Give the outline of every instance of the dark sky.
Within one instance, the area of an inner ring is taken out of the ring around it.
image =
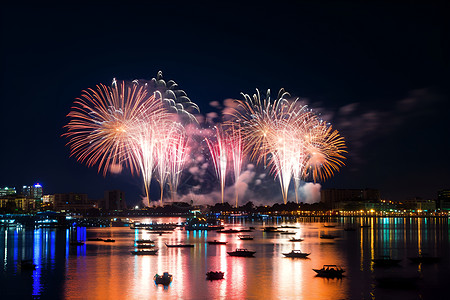
[[[3,4],[0,11],[1,37],[1,109],[0,186],[20,186],[41,183],[46,193],[84,192],[94,199],[101,198],[105,189],[119,188],[126,191],[128,203],[136,203],[142,193],[141,180],[128,174],[101,176],[95,168],[89,168],[69,156],[66,140],[60,137],[73,101],[85,89],[100,83],[110,84],[113,78],[128,80],[153,78],[162,69],[165,79],[174,79],[205,114],[212,110],[208,103],[229,98],[240,98],[240,92],[253,93],[255,89],[276,91],[283,87],[293,95],[303,98],[314,108],[321,112],[347,140],[349,154],[344,168],[331,179],[321,184],[323,188],[359,188],[370,187],[380,189],[383,198],[397,200],[412,197],[435,198],[439,189],[450,188],[449,127],[447,119],[449,111],[449,5],[444,2],[418,1],[398,2],[308,1],[291,4],[278,1],[271,5],[218,4],[211,2],[176,4],[170,1],[158,4],[101,4],[89,5]]]

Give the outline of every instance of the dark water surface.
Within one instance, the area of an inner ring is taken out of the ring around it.
[[[132,230],[128,227],[104,228],[79,228],[75,231],[60,229],[27,229],[13,228],[0,230],[0,299],[156,299],[160,298],[175,299],[448,299],[450,284],[449,218],[362,218],[308,219],[286,220],[279,218],[265,222],[251,222],[245,219],[226,224],[227,228],[241,228],[256,227],[255,231],[248,233],[254,236],[254,240],[246,241],[239,240],[236,234],[221,234],[216,232],[175,230],[172,234],[156,235],[146,230]],[[154,256],[135,256],[130,254],[136,239],[154,239],[159,253]],[[341,266],[347,271],[342,279],[326,279],[316,277],[313,268],[320,268],[325,264],[335,264]],[[304,238],[304,242],[294,243],[287,240],[293,236],[262,232],[263,225],[294,225],[299,228],[283,229],[296,232],[295,238]],[[383,255],[388,255],[402,260],[398,266],[383,268],[374,266],[371,259]],[[412,264],[407,257],[417,256],[420,252],[441,257],[441,262],[432,264]],[[165,272],[173,274],[173,282],[167,287],[154,285],[153,276]],[[237,248],[246,248],[256,251],[255,258],[230,257],[226,252]],[[87,241],[84,246],[70,246],[69,242],[76,237],[81,240],[98,237],[115,239],[116,243],[95,242]],[[311,253],[308,259],[285,258],[281,253],[298,249]],[[205,276],[206,271],[225,271],[225,279],[218,281],[206,281]],[[17,265],[19,260],[32,259],[37,266],[35,270],[20,270]],[[194,243],[195,248],[166,248],[165,243]],[[182,218],[159,218],[155,219],[142,219],[142,221],[181,222]],[[208,245],[206,241],[215,239],[227,241],[228,245]],[[333,240],[320,239],[320,234],[331,234],[339,236]],[[388,278],[393,284],[384,287],[380,285],[380,278]],[[350,224],[357,227],[356,231],[343,231]],[[416,284],[402,286],[406,279]],[[370,228],[359,228],[362,223],[369,224]],[[323,227],[326,225],[337,225],[333,228]]]

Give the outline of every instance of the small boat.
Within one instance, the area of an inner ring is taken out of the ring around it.
[[[16,265],[22,270],[35,270],[36,266],[32,261],[33,260],[22,260]]]
[[[240,249],[238,248],[234,251],[227,252],[230,256],[247,257],[253,257],[253,255],[257,252],[255,251],[250,251],[246,249],[240,248]]]
[[[423,263],[427,264],[428,263],[438,263],[441,259],[440,257],[436,257],[430,256],[427,254],[422,254],[416,257],[408,257],[409,260],[414,263]]]
[[[278,232],[280,231],[276,228],[278,227],[267,226],[263,228],[263,231],[266,232]]]
[[[240,229],[239,232],[252,232],[252,229]]]
[[[294,258],[306,258],[312,253],[305,253],[300,250],[293,250],[289,253],[281,253],[287,257]]]
[[[336,237],[336,236],[329,234],[324,234],[320,235],[320,238],[323,239],[335,239]]]
[[[299,238],[297,239],[293,237],[292,238],[288,240],[291,242],[301,242],[305,239]]]
[[[83,246],[85,243],[81,241],[73,241],[68,244],[71,246]]]
[[[157,284],[168,285],[172,282],[173,278],[173,276],[167,272],[164,272],[162,276],[161,276],[158,274],[157,273],[154,277],[154,282]]]
[[[231,229],[228,229],[224,230],[219,230],[215,232],[222,233],[238,233],[239,231],[240,230]]]
[[[397,265],[402,261],[399,259],[393,259],[389,256],[380,256],[380,257],[373,259],[372,260],[375,266],[382,266],[386,267],[389,266],[393,266]]]
[[[135,243],[138,244],[154,244],[154,241],[149,239],[142,239],[140,240],[136,240]]]
[[[206,279],[209,280],[219,280],[224,279],[224,272],[218,271],[211,271],[206,273]]]
[[[166,243],[164,244],[168,247],[177,247],[190,248],[194,247],[194,244],[168,244]]]
[[[105,239],[104,242],[115,242],[115,240],[113,239]]]
[[[295,232],[285,231],[281,231],[280,234],[285,235],[295,235],[296,233]]]
[[[159,249],[154,249],[156,250],[140,250],[130,251],[131,254],[136,255],[156,255],[158,250]]]
[[[208,244],[213,245],[225,245],[228,243],[225,241],[221,241],[216,240],[212,241],[207,241]]]
[[[336,265],[325,265],[320,269],[313,269],[317,274],[316,276],[320,277],[333,278],[342,277],[345,270],[344,270]]]
[[[278,228],[291,228],[298,229],[298,227],[294,226],[287,225],[283,225]]]
[[[87,241],[103,241],[103,239],[101,238],[91,238],[87,239]]]
[[[323,227],[329,228],[333,228],[337,226],[333,225],[330,225],[324,224]]]
[[[238,235],[239,239],[244,240],[253,240],[253,236],[249,235]]]
[[[154,248],[155,246],[155,244],[138,244],[134,247],[141,249],[145,249]]]

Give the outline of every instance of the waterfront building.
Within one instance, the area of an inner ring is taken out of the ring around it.
[[[414,197],[416,198],[406,199],[408,200],[403,200],[399,206],[399,208],[406,210],[419,211],[434,211],[436,208],[436,201],[432,200],[423,199],[419,197]]]
[[[125,200],[125,194],[123,191],[117,190],[110,190],[104,192],[104,197],[99,203],[99,208],[103,210],[126,210],[127,208]]]
[[[35,209],[35,200],[36,199],[23,196],[24,195],[10,194],[12,195],[8,195],[0,197],[0,209],[1,209],[8,212],[28,212]]]
[[[380,190],[375,189],[364,188],[366,189],[325,189],[321,190],[321,202],[331,209],[338,209],[343,207],[341,206],[356,206],[360,207],[364,203],[368,202],[375,203],[379,203],[381,199],[380,198]]]
[[[12,195],[16,194],[16,190],[15,188],[5,187],[4,188],[0,188],[0,197],[6,196],[8,195]]]
[[[450,211],[450,189],[443,189],[438,192],[437,204],[437,208],[439,208],[442,210]]]
[[[53,207],[55,211],[72,211],[76,212],[85,211],[93,208],[97,208],[97,204],[94,202],[89,200],[87,194],[75,193],[67,193],[63,194],[54,194],[54,203]]]

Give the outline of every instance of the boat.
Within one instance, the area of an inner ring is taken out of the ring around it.
[[[155,246],[155,244],[137,244],[135,247],[139,249],[145,249],[154,248]]]
[[[207,241],[208,244],[213,245],[225,245],[228,243],[225,241],[221,241],[216,240],[212,241]]]
[[[156,250],[139,250],[131,251],[130,250],[131,254],[136,255],[156,255],[158,250],[159,249],[154,249]]]
[[[356,231],[356,228],[352,227],[346,227],[345,226],[344,231]]]
[[[301,242],[305,239],[299,238],[297,239],[293,237],[292,238],[288,240],[291,242]]]
[[[173,278],[173,276],[167,272],[164,272],[162,276],[161,276],[158,274],[157,273],[154,277],[154,282],[157,284],[168,285],[172,282]]]
[[[166,246],[169,247],[181,247],[190,248],[194,247],[194,244],[169,244],[165,243]]]
[[[421,254],[421,255],[414,257],[408,257],[409,260],[414,263],[426,263],[424,264],[431,263],[437,263],[442,259],[439,257],[430,256],[427,254]]]
[[[135,243],[138,244],[153,244],[154,242],[153,240],[147,239],[143,239],[139,240],[136,240]]]
[[[106,239],[102,241],[106,242],[115,242],[115,240],[113,239]]]
[[[222,233],[238,233],[239,231],[240,230],[231,229],[228,229],[224,230],[219,230],[215,232]]]
[[[87,239],[87,241],[103,241],[103,239],[101,238],[91,238]]]
[[[263,228],[263,231],[266,232],[278,232],[280,231],[276,228],[278,227],[267,226]]]
[[[285,231],[281,231],[280,234],[285,235],[295,235],[296,233],[295,232]]]
[[[219,280],[224,279],[224,272],[218,271],[210,271],[206,273],[206,279],[209,280]]]
[[[159,223],[156,223],[152,224],[148,224],[145,228],[146,230],[153,231],[172,231],[176,229],[177,225],[172,223],[163,223],[157,224]]]
[[[248,257],[253,257],[253,255],[257,252],[255,251],[250,251],[246,249],[242,248],[238,248],[234,251],[226,252],[231,256]]]
[[[281,253],[287,257],[294,258],[306,258],[312,253],[305,253],[300,250],[292,250],[291,252],[287,253]]]
[[[333,278],[342,277],[345,270],[340,267],[339,267],[336,265],[325,265],[320,269],[313,269],[317,274],[316,276],[320,277]]]
[[[373,259],[372,260],[374,264],[374,265],[379,266],[385,266],[385,267],[389,266],[393,266],[397,265],[402,261],[399,259],[393,259],[389,256],[380,256],[380,257]]]
[[[289,228],[298,229],[298,227],[289,225],[283,225],[278,228]]]
[[[330,225],[324,224],[323,227],[329,228],[333,228],[337,226],[333,225]]]
[[[253,240],[253,236],[249,235],[238,235],[239,239],[244,240]]]
[[[335,239],[336,237],[336,236],[329,234],[324,234],[320,235],[320,238],[323,239]]]
[[[68,244],[71,246],[83,246],[85,243],[81,241],[73,241]]]
[[[32,261],[33,260],[22,260],[16,265],[22,270],[35,270],[36,266]]]
[[[239,232],[252,232],[252,229],[240,229]]]

